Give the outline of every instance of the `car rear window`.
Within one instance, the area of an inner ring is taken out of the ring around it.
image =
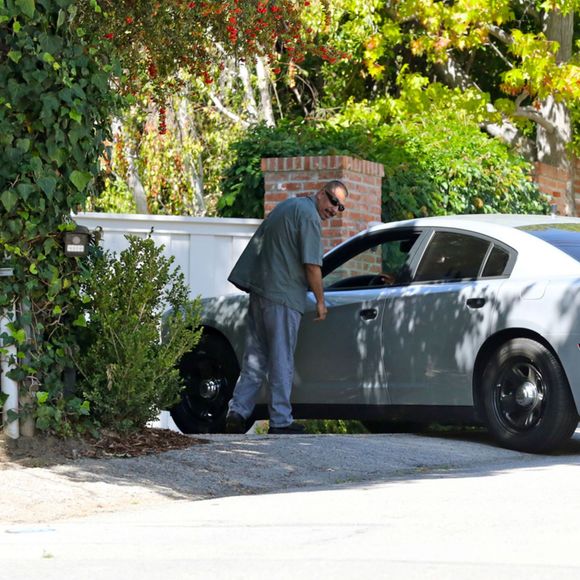
[[[541,224],[525,226],[518,228],[554,246],[580,262],[580,224],[576,223],[562,223],[558,224]]]
[[[494,246],[487,260],[482,273],[482,277],[486,278],[489,277],[498,277],[503,275],[509,260],[509,256],[508,252],[497,246]]]

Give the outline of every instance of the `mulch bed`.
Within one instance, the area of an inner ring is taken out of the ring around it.
[[[167,429],[147,428],[141,431],[129,434],[107,433],[102,435],[100,439],[91,445],[83,455],[87,457],[132,457],[163,452],[175,449],[181,449],[209,442],[206,440],[195,438]]]
[[[152,428],[145,428],[139,431],[128,434],[123,434],[107,431],[102,433],[98,439],[91,438],[79,439],[61,439],[51,436],[40,434],[34,437],[21,437],[16,440],[9,439],[4,434],[0,434],[0,468],[8,463],[17,463],[24,466],[39,467],[70,462],[82,458],[125,458],[160,453],[171,450],[182,449],[209,442],[207,440],[185,435],[171,430]]]

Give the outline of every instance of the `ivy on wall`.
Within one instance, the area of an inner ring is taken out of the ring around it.
[[[76,3],[72,0],[0,0],[0,148],[2,159],[0,166],[0,266],[13,269],[14,276],[0,279],[0,308],[9,310],[16,304],[18,317],[10,323],[10,336],[3,336],[4,344],[17,344],[18,365],[10,377],[20,382],[23,400],[36,412],[36,391],[43,390],[43,409],[53,405],[53,424],[44,420],[44,427],[68,434],[74,424],[66,420],[85,414],[86,409],[73,393],[65,394],[64,369],[71,367],[71,355],[76,346],[73,328],[84,323],[82,312],[83,298],[79,290],[87,273],[80,259],[64,256],[61,233],[75,227],[70,217],[72,211],[82,208],[94,175],[98,174],[99,158],[106,135],[103,128],[115,105],[115,98],[108,88],[112,66],[95,59],[81,29],[69,26],[76,16]],[[73,423],[82,427],[82,421]]]

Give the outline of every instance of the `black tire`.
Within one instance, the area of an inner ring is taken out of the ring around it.
[[[183,433],[216,433],[225,432],[225,420],[229,403],[239,374],[239,367],[234,353],[228,342],[220,336],[209,334],[204,334],[196,349],[182,358],[179,365],[181,375],[184,379],[185,387],[181,395],[181,401],[169,411],[177,426]]]
[[[517,338],[506,342],[491,357],[485,369],[482,384],[482,400],[487,426],[493,437],[504,447],[525,452],[540,453],[552,451],[570,438],[578,424],[578,416],[566,376],[559,362],[552,352],[540,343],[527,338]]]

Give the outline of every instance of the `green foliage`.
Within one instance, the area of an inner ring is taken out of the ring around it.
[[[432,116],[419,123],[386,125],[377,129],[377,149],[375,159],[385,165],[385,176],[383,180],[383,221],[434,215],[476,213],[547,213],[549,208],[547,201],[540,193],[531,176],[532,166],[511,152],[500,141],[487,137],[475,124],[467,124],[457,119]]]
[[[394,85],[393,75],[398,70],[400,55],[395,59],[394,48],[400,41],[400,32],[396,23],[389,22],[383,23],[384,17],[383,12],[388,9],[388,4],[381,0],[334,0],[329,5],[327,13],[308,14],[308,24],[318,33],[317,38],[319,43],[327,43],[349,56],[337,60],[333,59],[322,62],[311,59],[304,66],[305,70],[301,70],[298,85],[301,78],[307,78],[307,82],[316,86],[316,91],[305,91],[303,99],[319,98],[321,106],[335,109],[343,107],[350,98],[361,99],[367,98],[371,92],[373,95],[386,94]],[[310,107],[314,109],[315,102]]]
[[[261,159],[267,157],[287,157],[303,155],[335,155],[340,154],[365,156],[364,151],[369,148],[371,140],[365,130],[357,126],[345,128],[324,125],[322,129],[317,125],[300,120],[282,122],[275,128],[259,125],[251,129],[245,137],[233,144],[230,154],[233,161],[224,174],[222,185],[223,194],[218,203],[218,214],[223,217],[263,217],[264,182],[261,167]]]
[[[361,422],[353,420],[308,420],[303,422],[307,433],[316,434],[359,434],[368,433],[368,431]]]
[[[143,185],[147,193],[148,210],[153,214],[178,215],[192,215],[194,211],[194,202],[195,196],[191,184],[191,178],[187,169],[184,165],[184,157],[197,156],[201,151],[190,151],[189,144],[180,143],[175,135],[160,134],[155,130],[149,130],[142,135],[140,145],[140,161],[139,166]]]
[[[38,391],[36,394],[36,425],[39,429],[53,433],[58,436],[65,438],[72,437],[76,434],[89,433],[95,437],[97,434],[94,422],[90,416],[90,403],[75,396],[59,398],[54,404],[50,400],[50,394],[45,391]]]
[[[308,24],[313,28],[320,43],[327,43],[350,54],[348,59],[306,62],[300,72],[284,75],[284,81],[298,86],[292,91],[300,96],[300,106],[315,118],[325,114],[323,108],[339,109],[350,98],[360,101],[387,95],[398,99],[400,95],[399,75],[405,71],[420,74],[429,84],[436,80],[475,94],[495,107],[490,107],[486,123],[502,123],[508,120],[529,139],[526,149],[532,160],[532,141],[546,139],[543,128],[548,123],[566,124],[566,118],[554,116],[552,107],[543,107],[548,96],[566,108],[577,107],[580,95],[578,48],[578,19],[572,14],[580,8],[579,0],[559,0],[528,3],[511,0],[480,0],[473,2],[434,0],[400,0],[393,2],[378,0],[332,0],[326,13],[311,14]],[[568,139],[569,130],[557,130],[548,137],[552,154],[551,163],[565,168],[565,156],[580,151],[577,138]],[[456,108],[457,102],[440,101],[439,108],[444,109]],[[573,115],[574,129],[578,128],[578,116]],[[569,33],[575,19],[574,33]]]
[[[22,0],[0,2],[0,149],[2,156],[0,167],[0,254],[3,258],[1,266],[14,269],[13,278],[0,278],[0,308],[14,309],[16,314],[4,343],[17,345],[17,356],[10,362],[17,366],[9,375],[20,383],[22,396],[30,400],[30,413],[38,414],[34,392],[43,391],[43,414],[50,406],[55,410],[52,421],[37,415],[39,428],[58,431],[59,419],[70,410],[69,396],[64,394],[63,371],[71,366],[70,359],[77,347],[71,331],[78,322],[83,309],[83,299],[80,289],[88,273],[81,259],[64,257],[62,242],[63,232],[74,227],[69,215],[84,204],[93,176],[99,172],[98,160],[106,134],[107,120],[117,101],[109,90],[108,79],[112,68],[96,61],[80,30],[71,30],[70,25],[76,14],[76,3],[71,0]]]
[[[578,99],[580,88],[576,85],[579,71],[575,57],[569,62],[562,62],[558,50],[568,39],[559,35],[566,26],[550,28],[546,23],[577,10],[580,5],[577,0],[567,0],[535,3],[534,9],[513,0],[479,0],[476,7],[465,2],[446,2],[442,0],[400,0],[392,5],[378,0],[334,0],[327,17],[310,23],[319,33],[321,42],[337,43],[338,48],[345,49],[351,54],[350,62],[326,63],[321,73],[334,90],[327,96],[331,101],[335,96],[356,95],[364,98],[360,91],[361,79],[365,80],[367,93],[387,90],[393,95],[394,79],[389,77],[405,63],[415,71],[427,74],[433,65],[439,65],[451,58],[476,85],[493,94],[494,98],[507,95],[511,97],[523,96],[541,100],[550,95],[571,103]],[[489,41],[492,29],[493,42]]]
[[[205,88],[205,94],[195,93],[181,94],[169,99],[164,107],[158,107],[146,94],[123,112],[119,129],[115,132],[113,144],[106,168],[106,176],[101,191],[90,200],[90,210],[117,213],[135,213],[136,205],[129,187],[129,157],[136,157],[134,167],[144,188],[148,213],[171,215],[215,215],[215,209],[220,193],[220,181],[223,168],[229,160],[229,144],[243,133],[241,127],[232,126],[231,121],[210,107],[202,106],[209,90]],[[193,90],[200,91],[201,83],[192,79]]]
[[[531,176],[532,166],[503,143],[481,131],[478,124],[487,116],[485,111],[486,101],[479,93],[469,90],[450,89],[438,83],[430,83],[424,76],[404,73],[399,76],[400,95],[398,99],[380,99],[369,105],[363,103],[353,104],[332,121],[340,125],[361,124],[374,136],[373,150],[370,158],[383,164],[385,168],[383,183],[383,220],[388,220],[435,215],[471,213],[547,213],[549,207],[546,199],[539,191]]]
[[[183,355],[194,348],[200,338],[199,301],[190,302],[183,272],[173,266],[174,258],[163,257],[163,246],[156,246],[151,238],[142,239],[135,236],[126,236],[130,246],[116,257],[110,253],[94,254],[92,261],[92,277],[87,281],[84,291],[90,300],[89,315],[83,341],[85,346],[75,360],[81,376],[80,385],[95,417],[102,427],[118,430],[138,429],[157,416],[159,411],[177,402],[182,385],[176,364]],[[163,312],[168,307],[170,311],[163,320],[164,340],[160,342],[160,330]]]
[[[297,422],[304,425],[306,433],[313,434],[361,434],[368,433],[367,429],[360,421],[352,420],[319,420],[314,419],[310,420],[302,420]],[[268,421],[258,421],[256,428],[256,433],[262,435],[267,434],[269,423]]]
[[[408,115],[405,120],[388,124],[383,109],[385,104],[379,102],[372,107],[360,107],[326,122],[315,123],[285,123],[276,128],[259,127],[233,147],[233,162],[224,176],[223,195],[218,206],[222,216],[262,217],[264,191],[260,163],[261,157],[280,157],[302,155],[352,155],[381,163],[386,167],[383,182],[383,219],[387,221],[432,215],[471,213],[546,213],[549,206],[531,179],[531,166],[500,142],[483,134],[474,122],[457,116],[435,113],[428,115]]]
[[[89,203],[86,208],[91,211],[111,213],[136,213],[136,205],[133,196],[126,183],[122,179],[111,176],[105,178],[103,188],[99,195],[91,198]]]
[[[283,44],[297,56],[302,54],[306,48],[300,17],[302,5],[292,0],[279,0],[275,3],[250,1],[214,0],[206,2],[134,0],[77,0],[78,10],[77,27],[91,34],[96,48],[105,58],[110,54],[116,54],[121,60],[125,74],[119,80],[124,88],[132,92],[151,87],[157,93],[172,94],[184,79],[177,73],[181,70],[200,77],[207,84],[213,84],[215,74],[223,62],[224,52],[246,57],[258,54],[267,54],[276,42]]]

